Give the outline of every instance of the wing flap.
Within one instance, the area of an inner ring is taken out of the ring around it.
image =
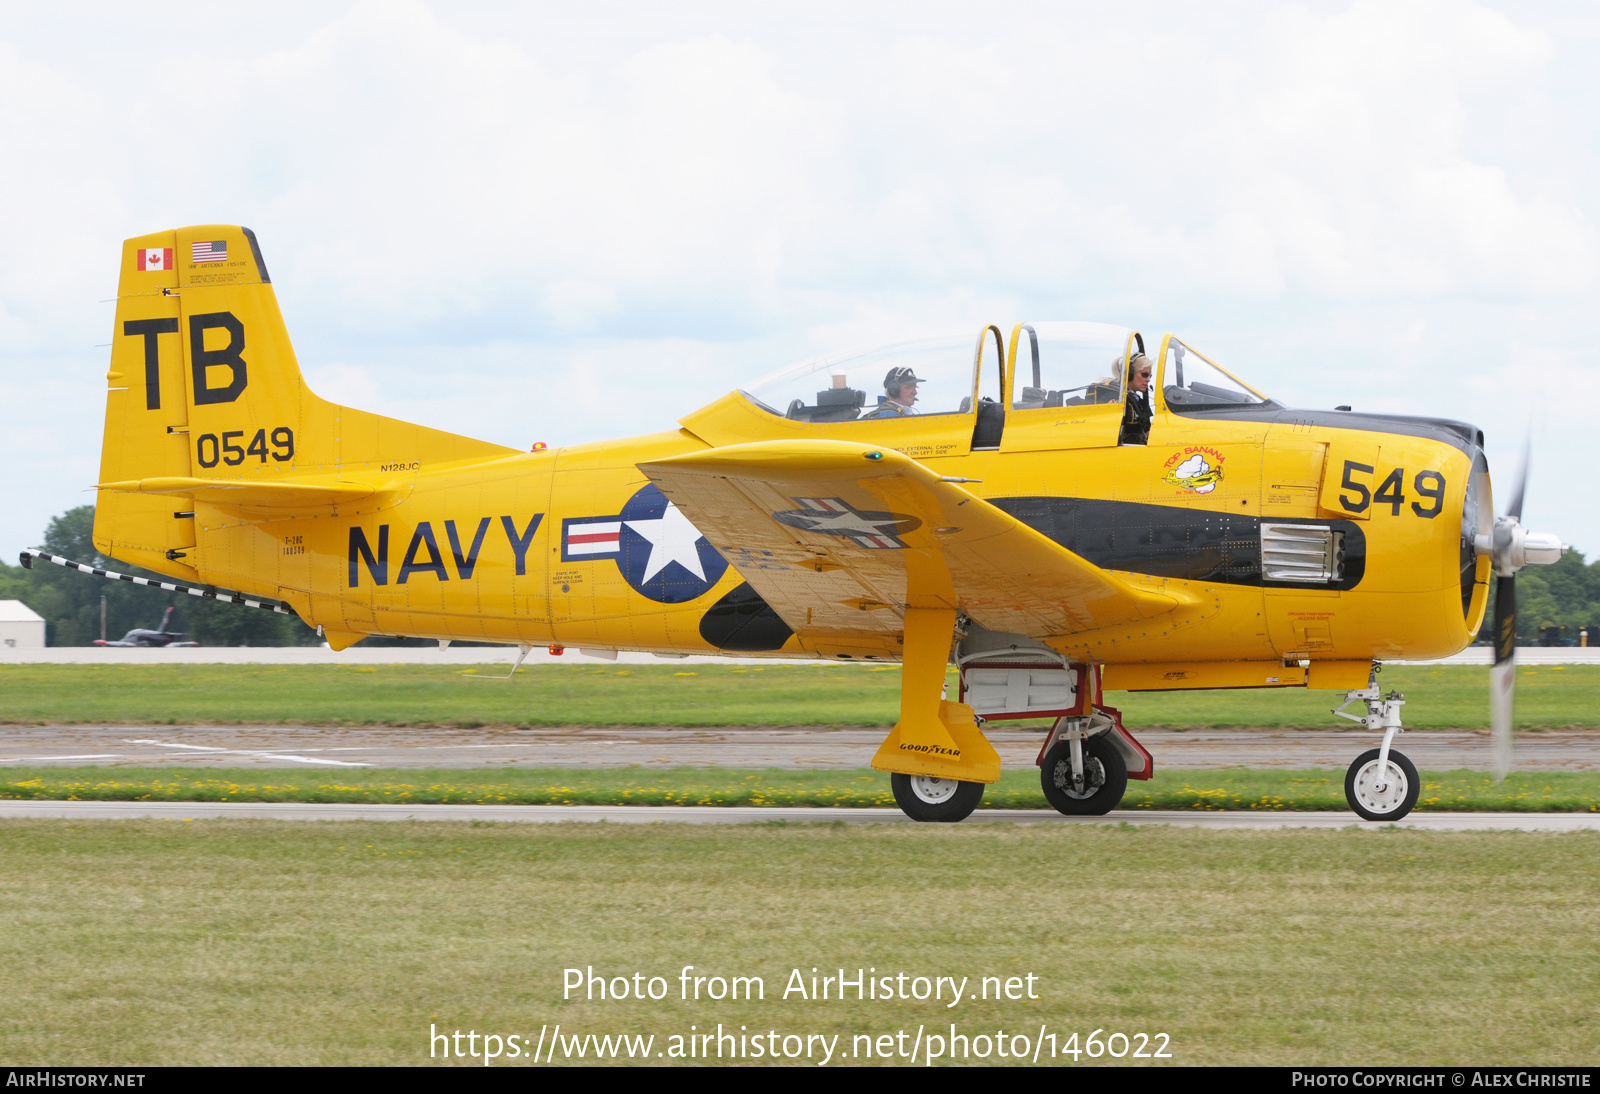
[[[1138,586],[1081,558],[913,459],[892,450],[840,441],[784,440],[716,448],[638,465],[798,634],[898,633],[905,608],[956,608],[989,629],[1038,636],[1075,634],[1149,618],[1178,608],[1181,597]]]

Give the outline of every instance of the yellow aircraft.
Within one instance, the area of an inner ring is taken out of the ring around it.
[[[1150,344],[1138,332],[1100,324],[1031,322],[817,358],[766,376],[682,418],[675,429],[600,443],[524,452],[328,403],[303,383],[255,234],[238,226],[202,225],[126,240],[123,248],[95,529],[97,549],[212,593],[217,585],[282,602],[339,650],[370,634],[615,651],[818,658],[903,664],[901,715],[874,758],[906,813],[919,820],[962,820],[1000,774],[1000,759],[980,728],[989,719],[1055,718],[1039,752],[1045,796],[1065,814],[1104,814],[1154,763],[1103,696],[1118,690],[1311,687],[1339,691],[1383,742],[1350,765],[1346,794],[1362,818],[1399,819],[1417,802],[1416,768],[1393,748],[1402,697],[1376,687],[1377,661],[1448,656],[1470,643],[1485,615],[1490,569],[1500,573],[1497,731],[1509,735],[1509,666],[1515,627],[1511,577],[1523,564],[1558,560],[1561,540],[1522,529],[1519,500],[1496,522],[1481,432],[1464,422],[1283,407],[1172,335]],[[950,662],[959,666],[959,695],[943,693]]]

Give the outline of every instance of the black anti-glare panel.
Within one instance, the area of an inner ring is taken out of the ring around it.
[[[1261,566],[1261,519],[1251,516],[1154,504],[1043,496],[988,499],[994,505],[1100,568],[1196,581],[1276,587],[1313,587],[1307,583],[1263,580]],[[1357,586],[1365,571],[1365,535],[1353,521],[1295,519],[1287,523],[1333,528],[1346,534],[1343,579],[1313,586],[1345,590]]]

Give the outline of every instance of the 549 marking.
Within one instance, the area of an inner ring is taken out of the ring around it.
[[[1404,490],[1406,470],[1398,467],[1391,470],[1373,492],[1365,482],[1357,481],[1358,476],[1376,476],[1376,467],[1346,459],[1344,463],[1341,485],[1347,493],[1341,493],[1338,500],[1349,513],[1362,513],[1375,505],[1390,504],[1392,515],[1398,516],[1407,500]],[[1414,494],[1423,500],[1411,501],[1410,508],[1416,516],[1430,519],[1439,515],[1443,508],[1447,480],[1442,473],[1430,470],[1416,472],[1411,483]]]
[[[216,467],[219,462],[232,466],[240,466],[248,457],[255,456],[264,465],[269,455],[269,436],[266,427],[256,430],[247,447],[236,443],[245,437],[248,431],[244,430],[222,432],[220,438],[215,434],[201,434],[196,441],[196,460],[202,468]],[[287,462],[294,457],[294,436],[290,427],[280,426],[270,430],[270,456],[276,462]]]

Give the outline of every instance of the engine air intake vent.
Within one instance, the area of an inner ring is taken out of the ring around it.
[[[1307,583],[1325,583],[1342,580],[1345,560],[1344,533],[1325,526],[1262,522],[1261,527],[1262,561],[1262,575],[1265,580]]]

